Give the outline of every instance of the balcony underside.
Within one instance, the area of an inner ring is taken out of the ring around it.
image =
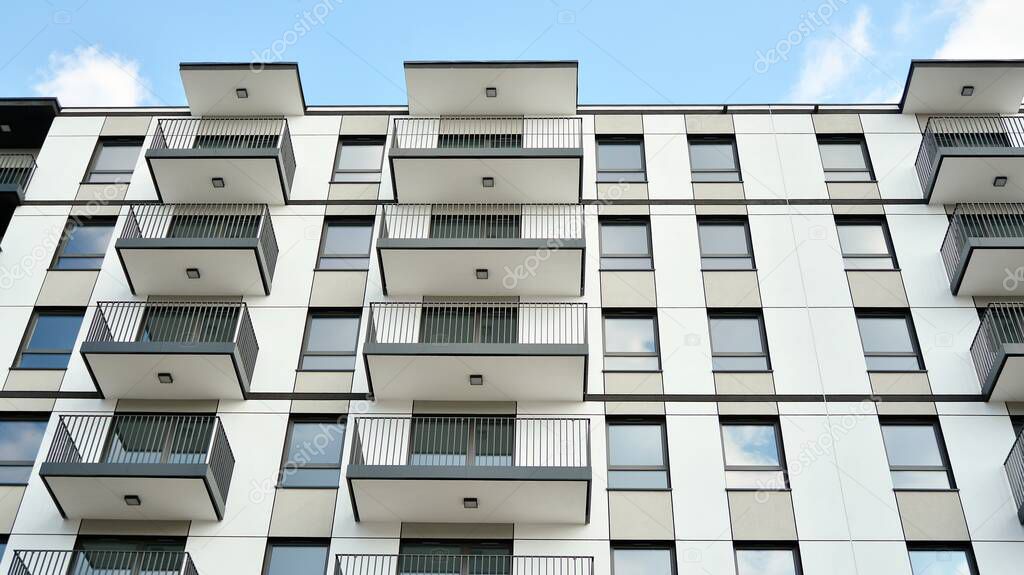
[[[971,238],[961,253],[960,260],[961,264],[957,275],[950,284],[953,295],[986,296],[1017,296],[1024,295],[1024,277],[1018,277],[1017,270],[1024,266],[1024,238]]]
[[[283,205],[288,199],[288,185],[278,149],[227,150],[221,151],[201,150],[151,149],[146,152],[146,158],[159,198],[166,203],[262,203],[270,205]],[[224,188],[212,188],[212,178],[224,178]]]
[[[258,239],[200,239],[170,238],[166,239],[121,239],[116,242],[116,249],[133,294],[140,295],[211,296],[269,295],[271,279],[267,263],[261,252]],[[185,275],[188,267],[200,270],[200,279],[190,279]]]
[[[586,383],[587,346],[566,344],[394,344],[367,343],[363,351],[372,394],[378,399],[460,401],[582,401]],[[483,375],[483,385],[469,386],[469,375]]]
[[[44,463],[40,469],[40,475],[63,516],[67,518],[126,520],[218,520],[223,517],[224,503],[217,494],[209,466],[204,464],[120,464]],[[124,495],[137,495],[142,503],[138,506],[128,506],[124,500]]]
[[[970,148],[945,148],[940,150],[929,198],[930,204],[950,204],[968,202],[1024,202],[1024,188],[1021,184],[1024,180],[1024,149],[1016,148],[988,148],[984,149]],[[1004,187],[993,187],[993,181],[998,176],[1008,177],[1008,184]]]
[[[0,207],[14,207],[20,205],[24,200],[22,187],[20,184],[4,183],[0,183]]]
[[[584,524],[589,521],[589,499],[591,472],[590,468],[498,468],[349,465],[347,474],[356,520],[367,522],[464,523],[519,523]],[[465,509],[463,498],[478,498],[478,509]]]
[[[1004,344],[987,379],[983,384],[983,393],[992,401],[1024,401],[1024,344]]]
[[[510,239],[393,239],[383,238],[378,241],[378,251],[384,288],[386,295],[488,296],[581,296],[583,288],[584,240]],[[475,270],[482,268],[489,270],[489,279],[483,280],[476,279]]]
[[[507,150],[391,149],[390,158],[394,188],[399,201],[406,203],[569,203],[578,202],[581,196],[582,154],[579,149],[519,149]],[[482,188],[483,177],[494,177],[494,188]]]
[[[231,343],[208,343],[190,344],[151,342],[122,343],[118,342],[82,342],[81,353],[94,382],[106,398],[186,400],[221,399],[243,399],[250,386],[237,346]],[[158,373],[171,373],[174,383],[165,384],[158,381]]]

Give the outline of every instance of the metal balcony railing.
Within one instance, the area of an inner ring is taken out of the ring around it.
[[[29,183],[36,168],[36,164],[33,156],[29,154],[0,154],[0,186],[7,187],[13,187],[19,196],[23,198]]]
[[[363,417],[354,419],[351,464],[370,466],[497,467],[586,468],[590,466],[589,419],[545,418],[423,416],[419,417]]]
[[[489,303],[456,301],[432,303],[406,302],[371,302],[366,342],[372,344],[503,344],[578,345],[587,344],[586,305],[579,303]]]
[[[582,119],[578,117],[471,116],[440,116],[436,117],[407,117],[395,118],[392,146],[395,150],[457,149],[487,149],[512,151],[519,149],[564,149],[582,150]]]
[[[951,283],[955,281],[959,274],[963,264],[964,249],[970,239],[1015,239],[1024,241],[1024,204],[1012,203],[970,203],[957,205],[951,219],[942,245],[941,252],[948,276]]]
[[[12,557],[9,575],[199,575],[188,553],[181,551],[129,551],[107,550],[16,550]]]
[[[947,149],[951,148],[963,150],[1000,149],[1024,149],[1024,116],[1009,116],[988,115],[984,116],[934,116],[929,118],[922,136],[922,141],[916,161],[916,168],[922,188],[927,198],[930,194],[941,154]]]
[[[399,239],[532,239],[555,240],[555,247],[559,240],[584,240],[583,207],[577,204],[391,204],[384,206],[384,215],[380,238]]]
[[[88,343],[101,342],[126,343],[167,343],[187,345],[218,343],[232,343],[236,345],[246,374],[251,381],[259,349],[251,319],[246,304],[242,302],[106,302],[99,302],[92,323],[84,341]]]
[[[1024,303],[991,303],[987,307],[982,318],[980,326],[971,346],[971,352],[979,379],[984,386],[991,378],[1005,352],[1006,346],[1024,344]]]
[[[425,554],[375,555],[351,555],[341,554],[336,556],[335,575],[452,575],[462,574],[483,575],[593,575],[593,557],[523,556],[495,555],[447,555]]]
[[[266,259],[271,277],[275,268],[279,250],[269,209],[265,204],[144,204],[131,206],[120,239],[257,239]]]
[[[1024,525],[1024,431],[1016,439],[1004,463],[1004,467],[1016,505],[1019,521]]]
[[[45,463],[80,464],[146,464],[209,465],[222,501],[226,501],[231,481],[235,458],[219,418],[214,416],[155,415],[62,415],[60,419]]]

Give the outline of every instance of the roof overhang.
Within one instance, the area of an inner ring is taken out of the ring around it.
[[[302,116],[306,107],[297,63],[181,63],[180,74],[191,112],[195,116]],[[241,99],[237,93],[238,89],[245,89],[247,97]]]
[[[1013,114],[1019,111],[1024,94],[1024,60],[912,60],[899,109],[905,114],[948,114],[952,113],[973,114],[985,113],[1000,114]],[[960,93],[965,86],[973,87],[973,95],[965,96]]]
[[[40,148],[56,115],[60,112],[60,104],[56,98],[0,98],[0,126],[8,126],[0,130],[0,148],[7,149]]]
[[[578,63],[574,61],[480,61],[476,62],[405,62],[405,72],[410,115],[430,116],[437,115],[576,115],[578,85],[577,81]],[[496,96],[487,97],[487,88],[496,88]]]

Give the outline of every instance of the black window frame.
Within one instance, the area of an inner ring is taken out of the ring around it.
[[[653,242],[651,223],[650,218],[645,216],[601,216],[598,221],[598,243],[599,267],[600,271],[654,271]],[[605,254],[601,230],[605,226],[644,226],[647,238],[647,245],[648,251],[646,256],[641,256],[622,254]],[[645,267],[620,267],[607,265],[606,260],[647,260],[650,264]]]
[[[21,365],[23,357],[26,353],[28,345],[34,333],[40,315],[52,315],[75,316],[81,317],[78,330],[75,335],[75,344],[81,332],[86,310],[82,308],[66,307],[38,307],[33,309],[18,349],[12,369],[25,370],[66,370],[68,366],[62,368],[42,367],[25,367]],[[71,348],[66,351],[62,350],[55,350],[32,351],[28,354],[67,354],[69,363],[74,351],[74,343]]]
[[[900,269],[896,252],[885,216],[834,216],[839,242],[840,254],[844,261],[844,269],[848,271],[899,271]],[[887,256],[873,254],[858,254],[854,253],[848,254],[844,251],[839,230],[843,226],[877,226],[881,229],[888,251],[887,255],[891,262],[891,268],[868,268],[850,267],[846,265],[846,259],[881,259]]]
[[[607,471],[609,475],[614,471],[624,472],[635,471],[649,472],[654,471],[665,472],[665,487],[612,487],[609,479],[606,491],[652,491],[656,492],[671,491],[672,487],[668,442],[667,422],[664,417],[611,416],[607,418],[605,428]],[[661,431],[663,466],[619,466],[611,464],[611,428],[618,426],[632,426],[658,426]]]
[[[702,271],[756,271],[756,262],[748,218],[744,216],[697,216],[698,247],[700,254]],[[747,248],[747,254],[712,255],[710,256],[703,253],[700,236],[701,228],[707,226],[743,226]],[[704,263],[705,259],[713,260],[718,259],[750,259],[750,267],[733,267],[729,268],[719,267],[706,268]]]
[[[707,308],[709,343],[711,353],[713,373],[767,373],[772,371],[772,365],[770,349],[768,343],[766,326],[762,309],[724,308]],[[734,352],[717,354],[714,350],[714,334],[711,323],[715,319],[755,319],[758,323],[763,353],[759,354]],[[746,370],[726,369],[719,369],[714,366],[715,357],[762,357],[766,360],[764,369],[750,369]]]
[[[345,216],[329,216],[324,218],[318,250],[315,271],[362,271],[369,270],[370,262],[369,262],[373,249],[373,232],[375,223],[373,217]],[[324,255],[328,234],[328,229],[332,226],[368,227],[370,235],[365,254],[351,253]],[[341,260],[365,260],[365,267],[347,267],[335,268],[322,266],[322,261],[326,258]]]
[[[691,175],[691,182],[696,183],[743,183],[742,170],[738,153],[738,149],[735,136],[728,134],[713,134],[691,135],[687,134],[687,149]],[[696,144],[697,146],[704,145],[729,145],[732,151],[735,170],[701,169],[694,169],[692,148]],[[698,179],[696,174],[732,174],[736,174],[736,179]]]
[[[12,460],[0,459],[0,467],[4,468],[13,467],[27,468],[28,472],[28,479],[23,482],[6,481],[0,480],[0,486],[18,486],[27,485],[31,478],[31,471],[43,448],[43,440],[45,436],[50,414],[49,412],[10,412],[0,415],[0,422],[16,421],[44,423],[43,433],[40,439],[40,443],[37,447],[35,457],[31,460]],[[2,553],[0,553],[0,558],[2,558]]]
[[[663,367],[661,355],[660,334],[660,329],[658,315],[655,308],[645,309],[626,309],[607,309],[602,314],[602,368],[604,372],[615,373],[660,373]],[[609,355],[607,349],[607,322],[608,318],[617,319],[653,319],[653,324],[655,349],[654,353],[636,353],[618,352],[611,354],[611,357],[657,357],[657,369],[651,370],[642,370],[630,369],[624,370],[607,368],[604,361]]]
[[[62,232],[61,237],[50,264],[48,271],[95,271],[100,270],[115,229],[117,221],[117,216],[93,216],[89,217],[70,217],[66,222]],[[105,250],[101,253],[64,255],[64,252],[72,236],[72,230],[83,227],[109,227],[111,231]],[[60,261],[65,258],[72,259],[100,259],[100,265],[94,268],[64,268],[58,267]]]
[[[269,575],[269,571],[271,563],[273,550],[274,546],[287,547],[324,547],[324,563],[321,570],[316,573],[326,573],[327,568],[330,563],[330,554],[331,540],[328,538],[267,538],[261,575]]]
[[[873,183],[877,181],[866,140],[862,134],[820,134],[816,137],[823,171],[826,183]],[[827,169],[820,151],[822,145],[853,145],[855,144],[860,146],[866,169]],[[830,178],[830,174],[866,173],[869,179]]]
[[[119,147],[138,146],[140,156],[143,152],[144,137],[117,136],[115,137],[100,137],[97,141],[85,175],[81,183],[86,184],[113,185],[128,185],[134,177],[135,166],[133,165],[131,170],[108,170],[96,171],[95,166],[99,159],[103,148],[108,147]],[[94,174],[114,176],[99,182],[91,179]],[[117,175],[128,175],[127,179],[119,181],[115,179]],[[138,163],[138,155],[135,162]]]
[[[932,472],[945,471],[948,483],[948,488],[900,488],[893,485],[894,491],[957,491],[957,485],[949,457],[940,421],[937,417],[927,416],[884,416],[878,418],[883,441],[883,448],[890,473],[904,471],[921,471]],[[898,465],[894,468],[889,459],[888,453],[889,449],[885,442],[884,428],[896,426],[919,427],[928,426],[932,428],[936,440],[936,444],[942,461],[942,466],[926,466]]]
[[[313,308],[308,308],[301,345],[298,364],[296,370],[302,372],[322,372],[347,373],[355,371],[361,325],[362,310],[358,308]],[[313,317],[337,317],[352,318],[357,320],[357,328],[354,347],[351,354],[315,352],[311,353],[307,352]],[[303,367],[304,360],[307,355],[329,357],[353,357],[353,369],[312,369]]]
[[[1024,431],[1024,414],[1020,414],[1016,415],[1011,415],[1010,420],[1011,426],[1014,432],[1014,437],[1016,438],[1020,436]]]
[[[336,147],[330,183],[380,184],[384,158],[386,154],[386,136],[360,135],[353,136],[340,136]],[[381,145],[381,156],[379,164],[376,170],[368,169],[354,169],[338,170],[338,162],[342,156],[345,145],[354,146]],[[377,180],[368,179],[364,180],[354,179],[339,179],[339,174],[378,174]]]
[[[596,148],[595,153],[596,175],[598,183],[648,183],[644,136],[634,134],[632,135],[598,135],[595,139]],[[640,146],[640,165],[638,170],[621,170],[617,169],[603,170],[600,165],[600,146],[605,143],[612,144],[635,144]],[[635,174],[640,172],[644,176],[640,179],[626,179],[611,176],[617,174]]]
[[[912,315],[910,309],[870,308],[858,308],[854,310],[857,322],[858,332],[866,365],[870,357],[915,357],[919,368],[915,370],[891,370],[873,369],[869,364],[866,369],[870,373],[914,373],[927,371]],[[864,347],[863,333],[860,328],[860,322],[861,318],[870,319],[903,319],[906,324],[913,349],[913,353],[889,352],[882,353],[878,352],[868,353]]]
[[[349,430],[347,416],[343,414],[339,416],[310,414],[294,414],[288,418],[286,433],[276,487],[280,489],[335,489],[339,488],[346,441]],[[289,465],[295,463],[289,460],[289,450],[292,442],[294,426],[297,423],[337,425],[344,425],[340,441],[337,465],[304,463]],[[291,469],[300,471],[304,469],[337,469],[339,473],[339,483],[334,485],[286,485],[285,480],[286,473]]]
[[[970,575],[979,575],[979,569],[971,542],[928,542],[926,541],[914,542],[907,541],[907,559],[913,574],[913,565],[910,559],[912,553],[916,551],[955,552],[964,552],[970,571]]]
[[[785,486],[775,489],[761,488],[757,490],[785,491],[791,489],[780,418],[771,416],[719,416],[719,428],[723,462],[723,468],[725,472],[781,472]],[[776,466],[740,465],[732,465],[728,463],[725,445],[725,433],[724,428],[727,426],[759,426],[772,427],[775,437],[775,443],[780,464]],[[749,490],[749,488],[726,488],[733,491]]]
[[[803,571],[802,560],[798,542],[760,541],[735,541],[733,547],[734,563],[738,574],[739,572],[738,552],[743,551],[788,551],[792,553],[795,571],[795,575],[803,575]]]
[[[674,541],[661,541],[653,540],[649,541],[637,540],[622,541],[616,540],[610,541],[609,570],[610,575],[622,575],[615,573],[615,551],[620,549],[627,550],[639,550],[668,551],[671,565],[671,575],[677,575],[678,571],[677,557],[675,545]]]

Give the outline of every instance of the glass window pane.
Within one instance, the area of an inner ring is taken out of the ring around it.
[[[781,470],[762,471],[758,470],[726,470],[726,485],[727,489],[747,489],[770,490],[782,490],[787,488],[785,472]]]
[[[726,172],[693,172],[690,179],[694,182],[740,182],[740,175],[739,171],[728,171]]]
[[[819,148],[823,166],[826,171],[831,170],[867,170],[867,165],[866,160],[863,152],[863,148],[860,143],[820,143]]]
[[[326,572],[327,546],[313,545],[272,545],[270,551],[270,559],[267,566],[266,575],[322,575]]]
[[[893,261],[890,257],[880,258],[849,258],[844,258],[844,265],[846,270],[889,270],[894,269]]]
[[[671,575],[674,571],[672,551],[668,549],[635,549],[622,548],[613,550],[613,572],[617,575]]]
[[[930,425],[882,425],[882,431],[889,464],[893,466],[942,466],[943,462],[940,449],[934,427]]]
[[[598,170],[627,171],[642,171],[642,144],[638,142],[598,142]]]
[[[735,224],[703,224],[699,226],[699,242],[702,256],[725,256],[750,255],[749,245],[747,240],[746,227],[740,223]]]
[[[116,171],[129,172],[134,170],[135,164],[141,149],[141,145],[128,145],[102,144],[93,167],[94,171]]]
[[[605,353],[656,353],[655,329],[654,318],[605,318]]]
[[[336,422],[297,422],[292,423],[291,435],[288,447],[286,463],[296,465],[312,464],[317,465],[340,465],[342,448],[345,431],[345,424]]]
[[[639,356],[635,357],[625,356],[605,356],[604,365],[605,369],[611,371],[657,371],[660,367],[660,362],[658,356]]]
[[[375,143],[342,143],[339,149],[336,170],[356,170],[379,171],[381,168],[383,144]]]
[[[753,269],[753,262],[751,258],[729,258],[716,257],[712,258],[702,258],[701,263],[702,270],[748,270]]]
[[[691,143],[690,148],[691,169],[695,171],[700,170],[711,170],[724,171],[737,169],[733,145],[729,143]]]
[[[736,553],[737,575],[796,575],[795,558],[791,550],[781,549],[737,549]]]
[[[32,334],[30,338],[26,349],[30,351],[37,351],[41,350],[50,351],[71,350],[74,346],[82,319],[82,315],[76,314],[53,314],[41,313],[37,315]]]
[[[921,369],[920,362],[916,356],[865,356],[868,371],[915,371]]]
[[[307,340],[306,352],[337,352],[354,353],[359,330],[359,318],[355,317],[335,316],[313,316],[310,322]]]
[[[369,256],[372,230],[372,225],[361,225],[329,223],[324,233],[325,235],[322,256]]]
[[[891,474],[893,485],[895,489],[946,489],[950,488],[949,477],[945,470],[939,471],[892,471]]]
[[[902,317],[859,317],[858,323],[865,353],[869,354],[881,352],[890,353],[896,352],[901,353],[914,353],[914,348],[906,319]]]
[[[726,466],[781,466],[775,425],[737,424],[722,425],[722,432]]]
[[[34,461],[36,457],[47,423],[46,421],[19,420],[0,420],[0,461],[11,462]]]
[[[608,487],[614,489],[664,489],[668,487],[667,471],[650,471],[630,470],[616,471],[611,469],[608,473]]]
[[[767,357],[763,356],[713,356],[712,361],[713,370],[718,371],[764,371],[768,369],[768,364]]]
[[[302,360],[300,369],[314,371],[350,371],[354,370],[355,364],[355,355],[344,355],[340,356],[330,355],[305,355]]]
[[[837,227],[841,248],[844,255],[890,255],[884,231],[880,224],[842,224]]]
[[[763,344],[761,336],[760,322],[759,318],[738,318],[711,318],[710,323],[711,346],[713,353],[764,353]]]
[[[647,225],[642,223],[635,224],[602,224],[600,229],[601,251],[602,255],[650,256],[650,250]]]
[[[609,456],[609,466],[665,466],[663,442],[664,438],[663,427],[658,424],[613,424],[608,426]]]
[[[53,353],[44,354],[36,353],[23,353],[18,364],[19,368],[42,369],[66,369],[70,358],[70,353],[53,354]]]
[[[913,575],[972,575],[970,562],[966,552],[962,550],[911,550],[909,553]]]
[[[91,223],[89,224],[73,224],[67,231],[61,254],[66,255],[88,255],[105,254],[113,228],[113,223]]]

